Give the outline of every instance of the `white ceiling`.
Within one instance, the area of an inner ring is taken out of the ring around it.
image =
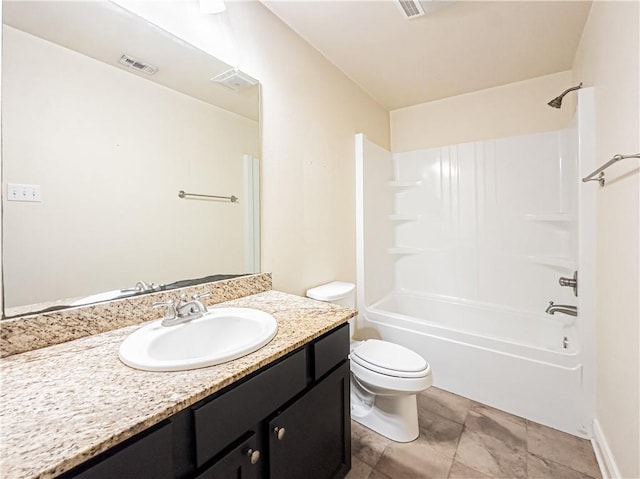
[[[581,1],[485,1],[447,2],[446,8],[439,8],[424,16],[410,20],[406,19],[395,1],[332,1],[328,0],[296,1],[262,0],[267,7],[352,79],[381,105],[390,110],[519,81],[570,69],[592,3]]]
[[[178,38],[123,8],[106,0],[80,1],[57,1],[47,0],[43,1],[3,1],[3,23],[126,71],[145,79],[162,85],[224,109],[254,120],[258,120],[258,86],[235,92],[209,80],[233,67]],[[153,77],[134,71],[117,62],[123,54],[160,68]]]

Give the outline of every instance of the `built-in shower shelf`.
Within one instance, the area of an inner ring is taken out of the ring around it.
[[[412,214],[392,214],[387,216],[390,221],[398,222],[401,222],[416,221],[420,219],[422,215]]]
[[[413,188],[418,187],[422,185],[422,180],[404,181],[391,180],[388,183],[390,187],[398,189],[411,188]]]
[[[525,214],[524,217],[526,220],[533,221],[545,222],[564,223],[570,223],[575,221],[575,217],[573,214],[565,212],[554,212],[552,213],[547,213]]]
[[[527,256],[528,260],[534,263],[547,266],[561,268],[569,270],[573,270],[577,269],[577,262],[570,258],[565,257],[547,256]]]
[[[388,254],[395,255],[408,255],[417,254],[423,251],[419,248],[407,247],[392,247],[387,250]]]

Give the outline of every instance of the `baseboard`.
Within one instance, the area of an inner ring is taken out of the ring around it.
[[[618,479],[622,477],[615,462],[613,455],[610,449],[599,423],[597,419],[594,419],[593,424],[593,436],[592,443],[598,464],[600,468],[603,479]]]

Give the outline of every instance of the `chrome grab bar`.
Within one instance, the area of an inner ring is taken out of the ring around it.
[[[201,194],[187,193],[182,190],[180,190],[178,194],[179,199],[180,198],[194,197],[205,198],[226,199],[234,203],[238,201],[238,197],[233,195],[229,196],[223,196],[211,195]]]
[[[623,155],[617,154],[612,157],[612,159],[590,174],[583,178],[582,177],[582,182],[594,181],[598,181],[601,187],[605,185],[605,177],[604,170],[615,163],[621,160],[631,158],[640,158],[640,153],[630,155]],[[596,177],[594,176],[599,175]]]

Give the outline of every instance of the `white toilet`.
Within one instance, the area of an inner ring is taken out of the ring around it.
[[[405,347],[386,341],[371,339],[363,341],[353,341],[355,317],[349,323],[351,338],[350,353],[351,385],[351,418],[365,426],[397,442],[408,442],[417,438],[419,434],[416,394],[432,386],[432,375],[430,366],[419,354]],[[355,308],[355,286],[351,283],[336,281],[307,290],[307,297],[352,308]]]

